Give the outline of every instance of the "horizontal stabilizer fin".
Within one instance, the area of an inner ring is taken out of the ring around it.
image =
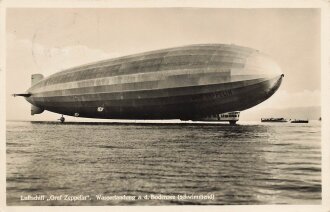
[[[30,97],[32,95],[29,93],[24,93],[20,94],[12,94],[13,97],[20,96],[26,97]]]

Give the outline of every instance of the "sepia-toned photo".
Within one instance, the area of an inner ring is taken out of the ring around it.
[[[268,205],[322,205],[322,127],[324,121],[321,84],[322,54],[322,11],[320,7],[300,8],[237,8],[203,7],[126,7],[75,8],[71,7],[7,7],[5,15],[5,82],[5,98],[6,206],[174,206],[203,205],[207,206]]]

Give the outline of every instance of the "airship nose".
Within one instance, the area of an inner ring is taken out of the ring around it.
[[[268,56],[262,53],[256,52],[255,52],[248,57],[245,64],[245,68],[244,69],[246,74],[251,75],[258,76],[263,78],[284,77],[284,75],[279,65],[272,59]]]

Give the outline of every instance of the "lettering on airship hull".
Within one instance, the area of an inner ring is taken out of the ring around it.
[[[219,44],[200,44],[172,48],[142,53],[98,62],[62,71],[36,82],[27,91],[31,96],[25,96],[26,100],[36,107],[62,114],[82,117],[103,118],[157,119],[188,118],[235,111],[240,111],[254,106],[270,97],[279,87],[283,77],[280,69],[274,61],[264,54],[254,49],[235,45]]]
[[[232,90],[226,90],[224,91],[216,92],[203,95],[199,98],[198,96],[195,96],[191,99],[194,100],[202,100],[200,99],[204,100],[215,99],[227,97],[232,96]]]

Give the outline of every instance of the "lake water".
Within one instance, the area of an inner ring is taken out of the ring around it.
[[[29,122],[7,121],[7,157],[7,205],[167,205],[204,204],[208,205],[275,204],[321,204],[321,122],[315,121],[307,124],[243,122],[236,126],[221,124],[193,124],[189,123],[177,124],[173,123],[167,124],[79,123]]]

